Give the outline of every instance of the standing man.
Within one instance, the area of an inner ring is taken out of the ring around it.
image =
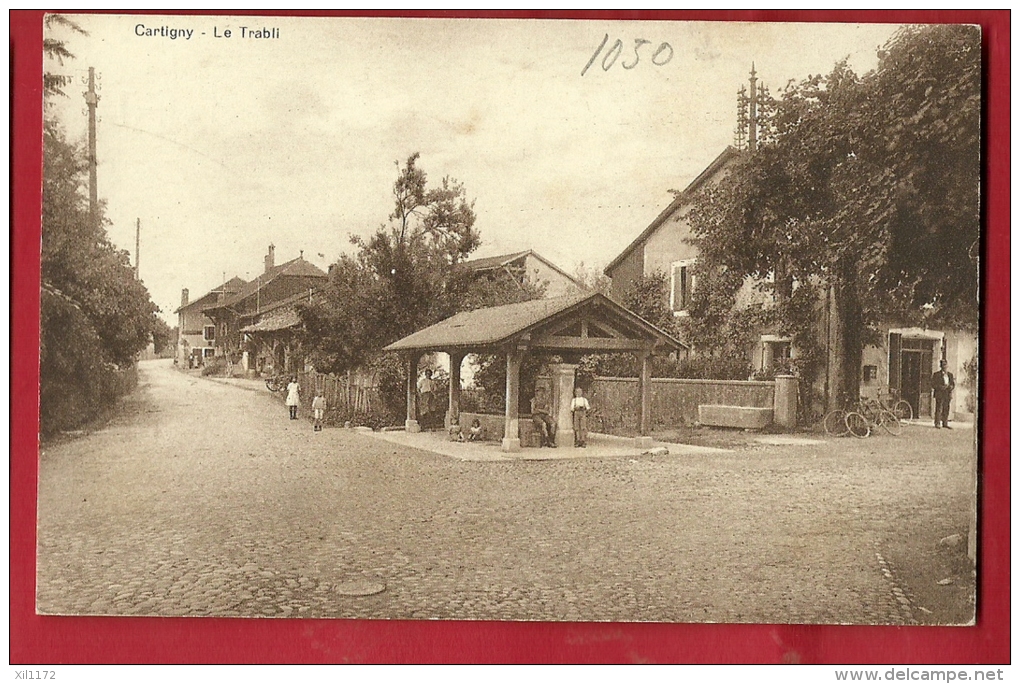
[[[931,381],[935,403],[934,424],[936,428],[944,427],[949,429],[948,420],[950,402],[955,385],[954,375],[947,370],[947,361],[943,358],[940,362],[940,370],[933,374]]]

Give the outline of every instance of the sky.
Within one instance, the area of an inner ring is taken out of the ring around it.
[[[171,325],[184,287],[196,298],[235,274],[247,280],[261,273],[268,244],[275,244],[277,264],[302,254],[324,270],[351,246],[349,235],[367,236],[388,220],[398,162],[417,152],[432,185],[447,175],[461,182],[474,203],[482,244],[475,257],[532,249],[571,273],[581,264],[600,270],[629,244],[671,200],[670,189],[683,189],[733,140],[737,94],[754,62],[759,80],[777,95],[788,81],[827,72],[844,57],[859,74],[876,67],[876,50],[896,31],[893,25],[622,21],[70,15],[88,36],[55,27],[51,36],[64,40],[76,59],[45,67],[77,79],[47,108],[73,139],[84,139],[88,127],[83,94],[89,66],[96,68],[99,96],[97,134],[98,194],[105,203],[111,241],[134,256],[136,220],[141,222],[140,276]],[[264,28],[270,39],[241,34]]]

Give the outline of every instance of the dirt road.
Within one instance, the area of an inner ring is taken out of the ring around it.
[[[44,447],[40,462],[38,611],[51,614],[155,615],[701,622],[938,623],[967,621],[973,584],[963,545],[939,544],[943,537],[967,532],[972,434],[968,430],[940,431],[912,425],[899,437],[828,441],[824,445],[759,447],[712,455],[537,461],[466,462],[392,444],[354,431],[332,428],[316,434],[305,420],[289,421],[284,407],[268,394],[178,373],[166,362],[146,362],[141,367],[141,384],[112,423],[95,434]]]

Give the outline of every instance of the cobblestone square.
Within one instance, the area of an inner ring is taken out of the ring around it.
[[[288,421],[286,410],[262,387],[240,387],[179,373],[166,361],[141,363],[141,383],[109,425],[95,433],[43,446],[40,459],[37,610],[44,614],[589,621],[960,624],[973,619],[974,582],[965,553],[972,493],[973,432],[909,425],[901,436],[758,445],[726,452],[582,459],[465,461],[396,444],[351,430],[327,429],[317,434],[306,420]]]

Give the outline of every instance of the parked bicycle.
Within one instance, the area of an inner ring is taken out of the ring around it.
[[[840,406],[826,414],[823,419],[823,426],[827,435],[835,437],[842,437],[849,433],[849,428],[846,422],[846,417],[853,409],[846,394],[841,394],[839,401]]]
[[[902,424],[898,416],[892,411],[885,408],[882,403],[874,399],[860,397],[857,402],[849,403],[844,399],[843,408],[838,408],[826,414],[823,420],[823,426],[827,435],[839,437],[851,434],[861,439],[869,436],[880,428],[889,434],[896,436],[902,433]]]
[[[876,400],[867,400],[862,398],[857,406],[857,410],[847,413],[845,421],[848,432],[859,438],[864,438],[869,436],[880,428],[891,435],[898,436],[902,431],[902,423],[895,413],[886,409]]]
[[[265,381],[267,388],[272,392],[276,392],[284,390],[286,388],[289,381],[289,376],[285,375],[278,375],[267,377]]]
[[[913,407],[909,402],[900,398],[900,393],[898,389],[888,387],[885,393],[880,392],[878,399],[883,408],[891,411],[902,421],[913,419]]]

